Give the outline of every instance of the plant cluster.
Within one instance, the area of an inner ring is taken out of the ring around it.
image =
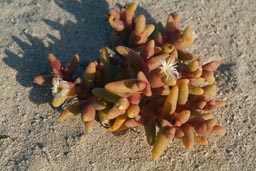
[[[49,63],[52,69],[52,74],[35,77],[35,83],[42,85],[52,85],[53,100],[52,105],[58,107],[68,100],[73,102],[59,115],[58,121],[64,121],[80,113],[81,119],[84,122],[87,133],[91,131],[95,120],[101,123],[102,126],[111,132],[121,131],[138,126],[144,126],[148,144],[153,146],[152,152],[152,156],[154,160],[158,159],[166,149],[169,143],[175,138],[181,139],[186,149],[191,149],[196,144],[208,144],[206,136],[213,134],[221,136],[225,135],[225,130],[222,126],[218,125],[213,113],[219,107],[225,105],[223,101],[215,99],[217,90],[214,73],[218,66],[217,61],[212,61],[208,63],[204,64],[201,59],[185,50],[194,42],[195,37],[190,26],[186,27],[183,31],[179,28],[180,16],[176,14],[169,16],[165,27],[159,25],[147,24],[145,15],[134,16],[137,7],[137,3],[132,3],[119,10],[110,9],[108,17],[109,23],[113,30],[111,35],[111,39],[116,51],[122,57],[110,57],[106,48],[101,50],[101,55],[97,61],[90,62],[86,68],[82,77],[74,78],[74,73],[79,61],[79,56],[75,55],[65,67],[53,54],[49,54]]]

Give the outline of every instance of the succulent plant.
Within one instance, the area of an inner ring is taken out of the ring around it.
[[[76,88],[74,82],[73,84],[74,79],[73,75],[77,67],[79,61],[79,57],[77,54],[70,60],[66,66],[63,66],[59,59],[52,54],[48,54],[49,65],[50,65],[52,69],[52,73],[48,75],[37,76],[34,80],[35,83],[39,85],[52,85],[52,93],[54,96],[53,102],[52,103],[54,107],[57,107],[64,103],[65,100],[73,98],[77,96]]]
[[[108,19],[110,25],[113,29],[113,31],[111,35],[111,39],[114,46],[121,45],[127,45],[130,47],[136,47],[142,45],[146,43],[149,37],[153,32],[155,30],[155,26],[152,24],[146,24],[146,18],[144,15],[140,15],[136,17],[135,16],[135,12],[137,8],[137,4],[136,3],[132,3],[124,7],[119,11],[115,9],[114,8],[110,9]]]
[[[160,23],[159,23],[157,28],[154,34],[154,40],[156,41],[156,45],[159,46],[167,45],[169,44],[173,45],[176,49],[180,50],[184,50],[188,47],[193,43],[195,38],[195,34],[193,32],[191,27],[189,26],[188,26],[182,31],[180,30],[179,25],[179,24],[181,17],[179,14],[173,14],[168,16],[165,29]]]
[[[184,50],[193,43],[194,39],[192,32],[191,27],[187,27],[184,31],[179,31],[179,15],[172,15],[168,17],[166,28],[161,30],[156,30],[152,39],[150,36],[155,29],[155,25],[146,25],[146,21],[145,16],[141,15],[136,18],[135,11],[137,7],[137,3],[132,3],[121,9],[120,12],[114,9],[110,9],[108,19],[111,26],[113,28],[112,39],[114,38],[115,50],[122,58],[110,57],[106,48],[102,49],[100,57],[98,61],[90,62],[86,68],[82,77],[73,78],[73,75],[80,59],[76,54],[70,61],[65,68],[58,59],[51,54],[49,56],[50,65],[53,69],[53,73],[49,75],[36,77],[34,82],[40,85],[52,85],[52,92],[54,97],[53,106],[57,107],[64,103],[66,99],[73,99],[72,104],[65,109],[59,116],[59,121],[64,121],[76,115],[81,114],[81,119],[84,123],[87,132],[92,131],[94,120],[98,121],[107,129],[111,132],[123,131],[133,127],[140,126],[144,127],[148,144],[153,146],[152,152],[152,156],[154,160],[158,159],[164,152],[171,141],[175,138],[180,138],[186,149],[191,149],[196,144],[208,144],[206,136],[213,134],[223,136],[227,130],[218,124],[212,113],[225,104],[224,102],[216,99],[217,88],[214,73],[218,66],[217,61],[212,61],[208,63],[204,64],[201,59]]]

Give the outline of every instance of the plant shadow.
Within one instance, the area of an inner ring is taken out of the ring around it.
[[[82,65],[77,69],[81,72],[84,68],[84,64],[95,59],[100,55],[99,50],[102,48],[110,45],[109,38],[111,29],[105,16],[103,15],[108,14],[109,7],[108,3],[104,0],[97,1],[93,0],[81,0],[77,1],[67,0],[55,0],[57,6],[74,16],[75,21],[71,20],[67,21],[64,23],[50,19],[43,19],[43,23],[47,25],[60,34],[59,38],[51,34],[47,34],[48,42],[48,46],[44,43],[46,39],[41,39],[28,33],[24,33],[25,39],[17,36],[12,36],[12,40],[19,46],[18,52],[9,49],[4,51],[7,57],[3,59],[3,62],[17,71],[16,80],[21,86],[31,88],[29,96],[30,101],[36,104],[49,103],[52,97],[50,90],[50,87],[38,86],[33,83],[34,78],[39,75],[48,74],[50,69],[48,65],[47,57],[49,53],[54,53],[64,64],[76,53],[80,55]],[[34,114],[32,120],[31,125],[28,125],[29,129],[25,137],[29,137],[30,141],[24,142],[22,150],[19,152],[21,156],[14,160],[15,166],[19,171],[19,164],[28,161],[31,155],[33,155],[33,149],[37,146],[43,149],[44,144],[40,142],[35,144],[30,142],[37,139],[38,131],[41,131],[41,128],[37,129],[38,125],[32,123],[34,120],[38,120],[38,115]],[[148,23],[154,23],[153,19],[143,8],[139,7],[137,14],[144,14],[147,18]],[[25,170],[29,169],[27,164]]]
[[[101,48],[110,46],[109,38],[111,30],[106,17],[104,15],[108,14],[109,7],[107,2],[104,0],[99,1],[89,0],[72,1],[68,0],[55,0],[55,4],[75,17],[75,21],[68,20],[64,24],[59,21],[54,21],[50,19],[43,19],[43,23],[47,25],[54,30],[59,32],[60,38],[48,33],[46,36],[49,41],[48,46],[44,44],[45,39],[40,39],[28,33],[24,33],[26,39],[15,36],[12,36],[12,40],[19,46],[21,53],[17,53],[10,50],[5,50],[6,58],[3,59],[3,62],[17,71],[16,79],[19,84],[25,87],[32,87],[29,97],[33,103],[38,104],[46,103],[51,101],[50,87],[40,86],[35,85],[33,81],[36,76],[49,73],[50,69],[48,65],[47,55],[52,52],[55,55],[65,64],[76,53],[80,55],[80,65],[78,69],[82,73],[86,64],[90,61],[97,59],[100,54],[100,50]],[[150,16],[150,14],[139,5],[135,15],[144,14],[147,19],[147,23],[155,23],[154,19]],[[122,7],[117,2],[116,7]]]
[[[76,53],[80,55],[81,63],[90,61],[97,58],[99,54],[99,49],[100,49],[108,45],[108,35],[110,35],[110,29],[108,26],[107,19],[103,16],[108,13],[108,5],[106,1],[83,0],[79,1],[61,0],[55,0],[55,2],[59,7],[73,15],[75,18],[75,22],[69,20],[64,24],[48,19],[43,19],[43,22],[54,30],[59,31],[60,39],[51,34],[47,34],[47,38],[51,41],[47,47],[42,40],[27,33],[23,33],[28,41],[26,41],[16,36],[12,36],[12,40],[18,45],[22,53],[16,53],[10,50],[5,50],[6,58],[3,59],[3,62],[17,71],[16,78],[19,84],[25,87],[29,87],[33,86],[30,93],[30,100],[36,104],[40,104],[51,101],[51,93],[48,92],[50,88],[42,87],[33,84],[34,78],[38,75],[49,73],[50,68],[48,66],[47,55],[51,53],[55,54],[64,64]]]

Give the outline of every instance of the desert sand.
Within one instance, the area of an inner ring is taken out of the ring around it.
[[[218,89],[218,99],[226,100],[226,105],[215,113],[220,125],[224,126],[228,131],[224,137],[213,136],[209,137],[209,146],[196,145],[194,149],[187,151],[178,140],[174,141],[159,160],[151,161],[151,147],[147,144],[143,128],[128,131],[124,134],[114,135],[108,132],[97,123],[92,133],[87,134],[79,117],[75,117],[67,122],[60,123],[56,120],[60,110],[52,107],[51,102],[52,98],[50,87],[40,87],[34,84],[33,80],[35,76],[49,72],[47,53],[53,53],[65,63],[77,52],[81,58],[81,65],[79,69],[82,70],[88,62],[97,59],[100,53],[99,49],[110,45],[109,36],[111,30],[104,15],[108,13],[109,7],[117,7],[131,1],[103,0],[0,0],[0,134],[1,138],[0,147],[0,170],[61,171],[81,170],[96,171],[163,171],[167,170],[250,171],[255,170],[256,164],[256,65],[256,4],[254,0],[195,1],[167,0],[143,0],[138,2],[139,6],[138,13],[146,15],[148,23],[153,23],[157,21],[165,22],[168,14],[175,12],[182,14],[181,29],[190,24],[196,32],[197,39],[189,51],[202,58],[205,63],[211,60],[218,60],[220,64],[216,74]]]

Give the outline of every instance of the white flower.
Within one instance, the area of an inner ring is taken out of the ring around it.
[[[62,78],[58,77],[54,77],[52,81],[52,93],[54,97],[54,98],[58,99],[56,98],[61,98],[65,99],[67,95],[69,92],[69,87],[68,82],[63,80]]]
[[[166,76],[166,80],[169,80],[167,79],[172,78],[177,79],[179,76],[179,74],[176,68],[177,67],[176,63],[177,65],[177,60],[175,63],[175,61],[173,62],[169,59],[168,61],[164,60],[161,60],[161,64],[162,66],[160,67],[161,73],[162,73]]]

